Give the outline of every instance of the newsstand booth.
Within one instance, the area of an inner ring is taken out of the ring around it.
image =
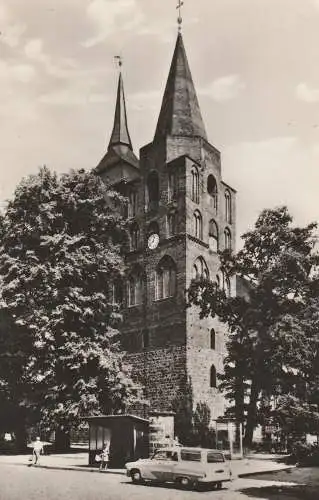
[[[122,468],[126,462],[143,458],[148,458],[149,450],[149,421],[142,418],[130,415],[110,415],[108,416],[100,416],[90,417],[86,419],[89,424],[89,465],[96,465],[95,456],[101,453],[104,444],[109,443],[110,449],[110,456],[109,467],[114,468]]]

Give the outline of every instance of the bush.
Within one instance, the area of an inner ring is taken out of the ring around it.
[[[298,464],[300,466],[319,466],[319,445],[312,445],[302,442],[296,442],[292,450],[291,457],[291,461]]]

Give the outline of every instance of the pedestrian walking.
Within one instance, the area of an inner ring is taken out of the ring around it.
[[[100,473],[103,469],[104,467],[104,470],[107,470],[109,459],[109,445],[110,444],[106,443],[103,446],[103,448],[100,456],[101,460],[99,469]]]
[[[32,464],[30,465],[36,465],[39,463],[40,455],[44,453],[43,443],[41,442],[40,437],[36,437],[36,439],[31,445],[33,449],[32,456]]]

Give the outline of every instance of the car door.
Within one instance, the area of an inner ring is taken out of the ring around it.
[[[230,479],[230,469],[228,464],[225,459],[223,453],[216,451],[207,451],[207,472],[212,481],[216,481],[220,482],[225,481]]]
[[[178,454],[178,462],[175,462],[175,465],[173,465],[173,481],[181,477],[186,477],[191,480],[195,480],[204,474],[204,470],[202,460],[202,453],[200,449],[190,448],[185,449],[181,448]]]
[[[147,479],[150,479],[158,481],[163,482],[171,480],[172,472],[172,464],[171,451],[163,449],[156,451],[152,458],[147,464],[144,477]]]

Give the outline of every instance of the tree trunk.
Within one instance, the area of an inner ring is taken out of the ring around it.
[[[250,398],[247,415],[247,421],[245,431],[244,441],[244,445],[246,449],[250,449],[252,445],[253,435],[254,430],[256,426],[257,408],[257,404],[259,396],[260,391],[259,386],[256,381],[257,380],[252,380],[251,390],[250,394]]]
[[[64,452],[69,451],[71,446],[70,435],[70,430],[69,428],[65,426],[60,426],[62,427],[57,428],[55,432],[55,450],[59,452]]]
[[[27,436],[26,427],[24,421],[22,421],[22,420],[18,422],[16,427],[15,428],[16,448],[16,452],[20,453],[24,453],[27,449]]]
[[[245,417],[244,412],[244,381],[242,377],[240,379],[238,378],[236,382],[235,401],[235,444],[238,449],[240,448],[240,434],[241,436],[240,427],[244,420]]]

